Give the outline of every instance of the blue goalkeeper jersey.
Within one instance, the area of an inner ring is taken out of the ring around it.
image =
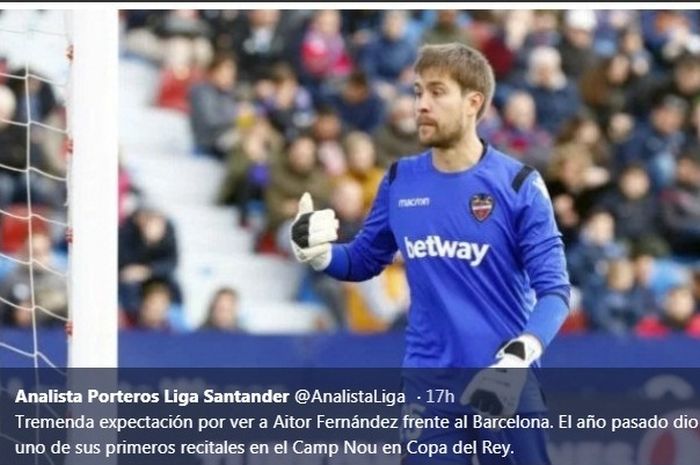
[[[542,178],[535,170],[485,144],[480,161],[467,170],[453,173],[440,172],[433,166],[431,150],[417,156],[404,158],[392,166],[382,181],[372,208],[361,230],[351,243],[333,245],[332,260],[326,272],[340,280],[361,281],[376,275],[393,260],[398,249],[405,262],[411,298],[406,337],[405,367],[481,367],[493,363],[494,355],[503,343],[523,333],[536,300],[547,295],[559,295],[568,305],[569,285],[561,236],[556,225],[550,200]]]

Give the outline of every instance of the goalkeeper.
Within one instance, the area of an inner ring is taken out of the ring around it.
[[[404,258],[411,295],[404,367],[476,367],[484,368],[471,379],[459,400],[481,413],[497,416],[543,412],[544,406],[537,384],[526,380],[529,366],[534,365],[567,317],[570,291],[561,235],[556,226],[549,195],[538,172],[488,145],[477,136],[476,125],[491,103],[495,85],[492,68],[480,53],[461,44],[424,45],[415,64],[415,113],[420,143],[431,149],[419,155],[400,159],[390,167],[380,186],[372,208],[361,231],[350,244],[331,244],[336,238],[337,221],[332,210],[314,211],[311,197],[306,194],[300,199],[299,212],[292,227],[292,245],[297,259],[340,280],[363,281],[380,273],[399,249]],[[513,445],[514,453],[505,458],[480,454],[479,464],[548,464],[543,433],[537,430],[505,430],[488,434]],[[460,441],[485,432],[463,431],[423,431],[419,441]],[[463,456],[444,456],[444,463],[469,463]],[[425,458],[408,456],[404,463],[424,463]],[[406,388],[420,393],[420,383]]]

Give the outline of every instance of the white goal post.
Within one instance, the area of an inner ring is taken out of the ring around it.
[[[93,9],[69,11],[67,28],[72,36],[73,51],[69,108],[69,127],[73,144],[73,150],[69,172],[69,223],[72,229],[72,243],[70,247],[69,298],[70,317],[72,328],[68,349],[68,366],[85,368],[102,367],[117,367],[117,263],[118,205],[117,193],[118,161],[117,117],[118,35],[117,11],[110,9],[106,10]]]

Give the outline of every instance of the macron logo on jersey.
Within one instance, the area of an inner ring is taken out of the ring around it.
[[[421,198],[411,198],[399,199],[398,204],[400,208],[410,207],[414,207],[429,206],[430,204],[430,197],[423,197]]]
[[[418,240],[412,241],[405,237],[404,238],[405,245],[408,257],[412,259],[416,258],[437,257],[457,258],[468,261],[472,268],[480,265],[489,249],[491,245],[459,241],[444,240],[439,236],[435,235],[427,236],[425,240]]]

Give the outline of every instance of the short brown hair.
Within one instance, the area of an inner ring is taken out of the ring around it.
[[[491,102],[495,87],[495,81],[493,69],[487,59],[478,50],[459,43],[450,43],[448,44],[426,45],[421,47],[414,66],[415,72],[419,74],[429,69],[436,69],[445,72],[458,83],[463,93],[468,90],[480,92],[484,97],[484,102],[477,114],[477,120],[481,119]]]
[[[207,67],[207,72],[211,73],[217,70],[225,64],[231,63],[235,67],[237,67],[236,56],[231,52],[222,51],[215,53]]]

